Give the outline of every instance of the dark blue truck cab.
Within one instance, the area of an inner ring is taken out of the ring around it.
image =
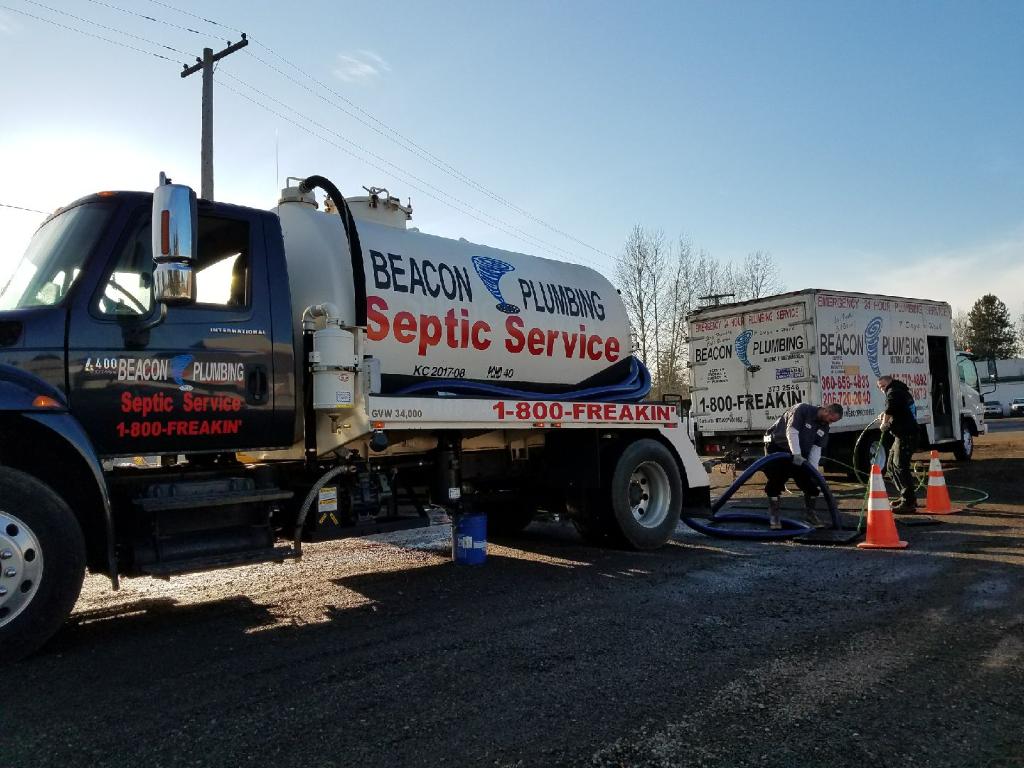
[[[153,298],[152,194],[117,192],[88,196],[56,212],[39,228],[24,259],[0,295],[0,583],[0,644],[14,657],[20,644],[30,649],[59,625],[77,597],[82,558],[90,570],[112,576],[146,573],[164,575],[262,559],[281,559],[292,552],[274,544],[273,516],[295,495],[272,473],[243,467],[233,458],[237,452],[289,447],[299,439],[290,298],[280,225],[273,213],[219,203],[197,202],[197,257],[192,266],[195,301],[181,305],[161,303]],[[120,457],[159,456],[163,467],[146,473],[116,466]]]

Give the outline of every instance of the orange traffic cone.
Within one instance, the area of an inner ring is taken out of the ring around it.
[[[858,545],[859,548],[873,549],[888,548],[901,549],[907,547],[907,542],[899,540],[888,496],[881,473],[880,467],[876,464],[872,465],[867,514],[867,531],[866,540]]]
[[[926,510],[927,514],[943,515],[956,513],[963,510],[952,508],[950,497],[945,481],[942,468],[938,456],[938,452],[934,450],[931,453],[929,471],[929,479],[927,491],[927,503]]]

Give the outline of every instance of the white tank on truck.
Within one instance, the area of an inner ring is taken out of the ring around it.
[[[366,288],[366,353],[380,361],[384,392],[393,392],[427,379],[474,381],[554,394],[578,387],[619,382],[628,374],[632,352],[630,326],[620,296],[606,278],[590,268],[436,236],[405,228],[412,209],[372,189],[370,195],[347,200],[358,225]],[[301,312],[312,304],[328,302],[337,307],[344,322],[354,324],[356,316],[352,266],[341,218],[334,212],[319,210],[314,197],[287,187],[277,209],[283,230],[296,332],[301,332]]]

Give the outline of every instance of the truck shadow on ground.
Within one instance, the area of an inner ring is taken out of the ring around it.
[[[414,632],[422,623],[476,623],[495,613],[512,612],[525,601],[543,605],[571,595],[579,606],[616,590],[649,588],[652,583],[682,577],[691,569],[713,569],[754,552],[733,550],[722,542],[708,547],[703,539],[672,543],[656,552],[634,552],[584,546],[574,532],[552,523],[494,543],[484,566],[464,566],[437,559],[442,550],[427,550],[427,562],[406,562],[382,571],[372,553],[365,568],[336,577],[317,569],[318,580],[297,586],[298,573],[263,571],[218,589],[220,593],[198,603],[192,586],[183,586],[180,598],[173,594],[133,599],[114,596],[106,606],[76,612],[66,627],[40,652],[12,668],[14,676],[24,672],[58,679],[72,670],[79,675],[83,665],[97,669],[117,669],[119,674],[185,674],[212,663],[244,669],[244,659],[325,646],[341,648],[350,643],[389,642],[394,633]],[[265,583],[269,579],[280,579],[285,590],[268,589],[265,598],[253,594],[253,582]],[[396,545],[381,543],[380,548],[393,549]],[[243,594],[223,595],[232,588]]]

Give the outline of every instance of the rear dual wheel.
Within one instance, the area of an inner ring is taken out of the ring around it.
[[[586,494],[585,504],[577,504],[573,515],[576,528],[587,542],[598,544],[614,544],[640,550],[659,548],[669,540],[680,519],[683,487],[678,465],[670,450],[662,444],[652,439],[641,439],[629,444],[616,459],[609,478],[601,490]]]

